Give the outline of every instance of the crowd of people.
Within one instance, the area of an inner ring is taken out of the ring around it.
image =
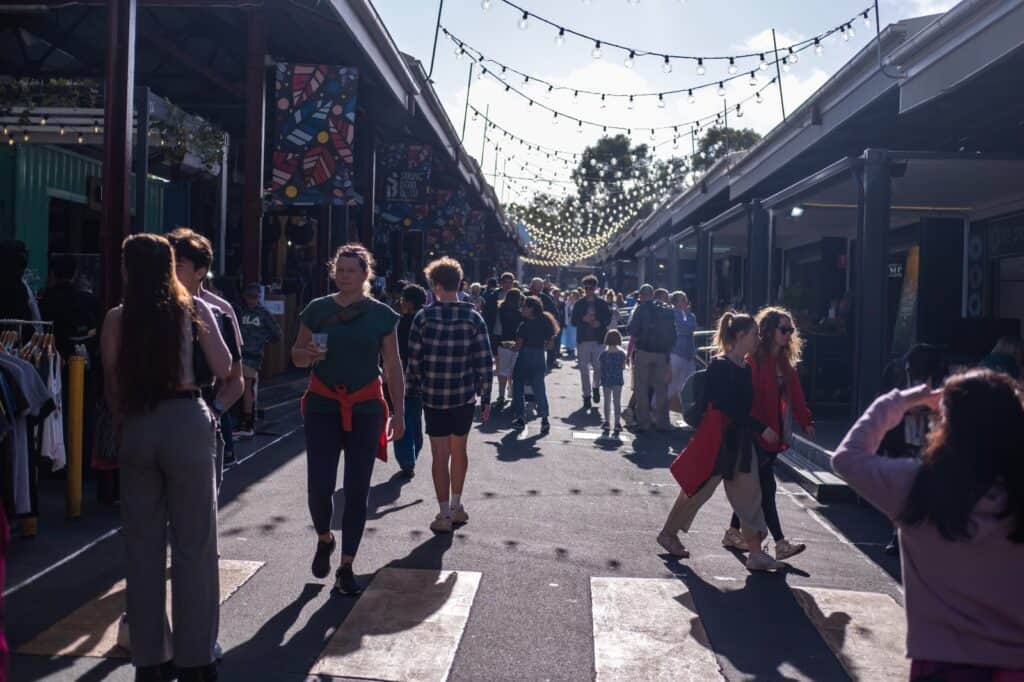
[[[734,514],[724,521],[723,546],[746,554],[750,571],[775,571],[807,548],[785,537],[776,503],[775,461],[793,441],[794,425],[813,438],[816,429],[797,374],[803,344],[790,312],[768,307],[753,315],[728,311],[718,321],[707,369],[697,369],[696,321],[685,293],[641,286],[627,325],[619,317],[630,301],[601,288],[593,275],[565,293],[537,278],[522,287],[509,272],[480,286],[465,282],[461,264],[445,256],[427,265],[426,288],[403,282],[398,299],[387,304],[371,295],[374,259],[363,245],[341,246],[329,264],[336,292],[312,301],[304,308],[290,357],[297,367],[309,369],[309,385],[302,402],[307,458],[307,502],[316,537],[310,571],[319,580],[329,576],[337,552],[334,590],[352,596],[364,589],[353,568],[367,521],[367,502],[375,461],[388,458],[389,441],[402,475],[414,477],[420,450],[428,442],[438,511],[428,523],[432,532],[447,533],[470,520],[464,500],[469,465],[468,444],[474,421],[486,422],[511,399],[512,429],[526,428],[528,390],[544,434],[551,428],[545,376],[561,359],[576,358],[581,383],[580,410],[604,407],[602,429],[619,433],[626,423],[635,433],[676,428],[669,413],[681,412],[696,430],[670,469],[682,488],[656,540],[668,555],[682,560],[690,555],[680,538],[721,483]],[[246,290],[247,305],[237,310],[203,286],[213,255],[208,241],[187,229],[166,235],[138,234],[125,239],[122,252],[124,302],[107,313],[100,339],[105,395],[120,441],[121,504],[127,557],[127,617],[138,680],[216,680],[218,605],[217,498],[225,449],[222,417],[245,393],[271,331],[255,290]],[[964,669],[988,680],[1021,668],[1024,601],[1016,587],[1024,568],[1024,440],[1015,427],[1024,422],[1024,404],[1007,355],[1021,368],[1022,348],[1006,342],[985,362],[993,368],[947,373],[908,356],[904,384],[879,398],[852,428],[835,455],[834,470],[891,519],[900,533],[913,679],[938,679]],[[889,434],[899,428],[919,446],[916,457],[878,457]],[[172,547],[173,625],[169,636],[165,619],[166,544]],[[340,465],[345,493],[339,536],[330,529]],[[633,391],[626,409],[621,408],[628,370]],[[244,327],[262,329],[251,346]],[[774,557],[765,550],[769,533],[774,541]]]

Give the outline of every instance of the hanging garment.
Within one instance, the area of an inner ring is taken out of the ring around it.
[[[59,353],[55,352],[49,355],[49,374],[47,384],[54,401],[55,409],[44,421],[40,456],[51,461],[53,471],[57,471],[66,467],[66,449],[64,439],[64,421],[63,417],[61,365]]]
[[[9,373],[22,400],[21,411],[17,413],[13,438],[13,455],[14,459],[12,477],[15,515],[28,514],[32,512],[32,492],[34,485],[29,456],[28,416],[44,418],[53,407],[52,397],[34,365],[10,355],[0,353],[0,367]]]

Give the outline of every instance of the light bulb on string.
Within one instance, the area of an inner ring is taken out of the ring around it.
[[[477,80],[482,80],[485,75],[486,75],[488,71],[487,71],[486,67],[482,67],[478,72],[476,76]]]
[[[705,75],[706,71],[705,66],[704,68],[703,58],[698,58],[697,63],[696,72],[699,77]]]
[[[736,107],[736,115],[738,118],[742,118],[744,114],[743,113],[743,109],[742,111],[741,105],[737,104]]]
[[[755,99],[757,104],[761,104],[763,100],[763,98],[760,91],[758,91],[755,95]]]
[[[814,47],[815,53],[819,56],[823,55],[824,50],[823,46],[819,38],[814,38]]]
[[[688,91],[688,103],[690,104],[694,104],[695,102],[695,98],[694,93],[692,89],[691,89],[689,90]]]
[[[633,95],[629,95],[627,103],[627,109],[629,110],[633,110],[634,108],[634,97]]]
[[[489,10],[491,6],[491,0],[481,0],[481,8],[484,10]]]
[[[601,110],[606,109],[607,104],[606,103],[606,95],[602,93],[601,98],[600,106]]]
[[[672,66],[670,58],[666,55],[664,57],[662,69],[664,73],[668,74],[672,72]]]
[[[735,58],[731,57],[730,56],[729,61],[728,74],[733,75],[737,73],[737,67],[735,63]]]
[[[871,29],[873,24],[870,16],[869,11],[865,11],[862,15],[863,20],[864,24],[867,29]]]
[[[558,113],[554,111],[552,122],[553,127],[558,125]]]
[[[657,106],[660,108],[665,108],[666,104],[663,94],[659,94],[658,97]]]
[[[560,27],[558,33],[555,39],[555,43],[556,47],[562,47],[565,42],[565,29]]]
[[[856,34],[852,23],[848,23],[846,27],[846,33],[848,38],[854,38]]]
[[[799,62],[799,58],[796,52],[795,52],[791,46],[789,49],[789,53],[788,57],[790,64],[795,64]]]
[[[601,59],[601,41],[595,41],[593,48],[591,52],[592,59]]]
[[[521,17],[518,22],[518,28],[521,30],[525,30],[528,28],[529,20],[529,12],[524,11]]]
[[[790,70],[790,65],[788,57],[783,57],[782,62],[782,68],[783,72],[788,73]]]
[[[40,123],[39,121],[40,126],[45,126],[47,123],[47,119],[45,115],[43,115],[40,119]]]
[[[632,68],[634,64],[635,52],[631,50],[624,61],[624,66],[627,68]]]
[[[748,82],[751,87],[757,87],[758,83],[756,76],[756,71],[751,71],[749,75],[749,80]]]
[[[577,133],[582,135],[583,131],[583,127],[581,119],[578,123],[577,128]],[[566,160],[566,165],[568,165],[568,163]]]
[[[552,95],[553,91],[553,85],[549,84],[545,94],[546,99],[550,99]]]
[[[77,137],[77,143],[80,144],[84,143],[84,137],[80,132]]]
[[[721,80],[718,85],[717,93],[720,97],[724,97],[726,94],[725,87],[724,89],[724,84]]]
[[[456,58],[458,61],[462,61],[466,54],[466,50],[461,46],[456,48],[455,53]]]

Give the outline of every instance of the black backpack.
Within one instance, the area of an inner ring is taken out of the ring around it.
[[[681,393],[682,413],[687,424],[695,428],[699,425],[707,406],[705,392],[707,369],[703,369],[691,374],[684,383]]]
[[[669,353],[676,343],[675,317],[673,307],[655,301],[641,313],[645,315],[644,323],[639,341],[639,347],[645,351],[655,353]]]

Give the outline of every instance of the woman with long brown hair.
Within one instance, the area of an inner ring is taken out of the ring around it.
[[[926,384],[907,390],[894,390],[878,398],[850,430],[832,458],[834,470],[859,494],[891,519],[899,530],[907,622],[907,655],[912,661],[910,680],[1019,680],[1024,673],[1024,596],[1020,581],[1024,573],[1024,412],[1019,385],[1005,375],[989,370],[972,370],[947,379],[943,388],[934,391]],[[895,459],[876,455],[885,434],[900,423],[905,414],[922,407],[932,411],[935,423],[921,457]]]
[[[719,484],[723,482],[729,503],[742,520],[742,533],[750,553],[746,565],[749,570],[775,570],[785,566],[762,552],[761,543],[767,532],[760,499],[761,495],[757,473],[753,466],[752,439],[756,434],[771,441],[772,430],[750,415],[754,392],[750,367],[745,358],[756,349],[758,341],[758,327],[754,318],[746,314],[727,312],[719,320],[714,342],[719,354],[708,365],[703,399],[705,420],[713,410],[725,416],[725,423],[709,477],[690,495],[682,489],[656,541],[670,554],[684,559],[690,555],[678,538],[678,531],[687,532],[700,509],[711,497]]]
[[[759,435],[755,437],[754,446],[761,490],[762,507],[767,525],[775,542],[775,555],[778,560],[783,561],[805,550],[807,545],[789,542],[784,536],[777,507],[774,465],[778,454],[789,448],[792,437],[792,421],[798,422],[805,434],[813,438],[815,431],[812,415],[807,405],[796,368],[801,359],[803,343],[791,313],[782,307],[769,307],[761,310],[756,317],[759,329],[759,342],[756,350],[746,359],[752,370],[754,390],[752,416],[771,430],[777,436],[771,443]],[[723,546],[745,551],[746,543],[740,532],[740,521],[735,512],[722,540]]]
[[[370,296],[370,281],[374,278],[372,254],[359,243],[340,246],[330,264],[330,272],[338,292],[311,301],[300,315],[300,330],[290,354],[296,367],[311,367],[308,390],[302,401],[307,449],[307,501],[318,541],[310,570],[317,579],[327,577],[336,543],[331,527],[339,459],[344,449],[343,480],[345,499],[341,522],[341,559],[335,575],[335,591],[352,596],[362,591],[353,571],[353,563],[365,528],[369,488],[376,457],[386,459],[387,440],[401,439],[404,433],[405,380],[399,353],[397,326],[400,316],[389,307]],[[383,392],[383,373],[394,410],[390,416]]]
[[[121,509],[127,555],[127,612],[131,630],[131,652],[137,680],[169,680],[164,651],[166,547],[169,537],[172,551],[173,664],[179,668],[180,680],[216,680],[214,650],[219,622],[219,594],[215,476],[215,419],[199,395],[200,373],[224,380],[230,372],[231,357],[209,305],[190,295],[176,277],[174,253],[165,237],[140,233],[127,238],[122,246],[123,303],[107,312],[101,339],[107,403],[121,429],[120,453]]]

